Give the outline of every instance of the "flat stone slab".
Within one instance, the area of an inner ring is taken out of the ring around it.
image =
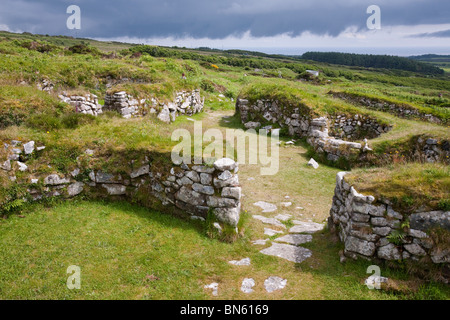
[[[264,245],[266,244],[268,240],[266,239],[258,239],[260,240],[256,240],[252,241],[252,244],[255,245]]]
[[[269,218],[259,215],[253,215],[253,218],[261,221],[264,223],[272,225],[286,229],[286,226],[277,219],[273,218]]]
[[[252,263],[251,262],[250,258],[245,258],[238,261],[236,260],[229,261],[230,264],[238,266],[248,266]]]
[[[273,204],[267,202],[261,201],[257,201],[259,202],[254,203],[254,205],[259,207],[264,210],[262,211],[263,213],[268,212],[273,212],[277,210],[277,206]]]
[[[282,237],[276,239],[273,241],[284,243],[286,243],[298,246],[298,245],[310,242],[312,241],[312,237],[311,235],[299,234],[289,234]]]
[[[300,263],[312,256],[311,250],[302,247],[292,246],[294,245],[276,243],[274,242],[271,247],[259,251],[263,254],[279,257],[296,263]]]
[[[268,228],[264,228],[264,234],[269,236],[270,237],[278,234],[282,234],[284,232],[276,230],[275,230]]]
[[[287,221],[292,218],[292,215],[288,214],[278,214],[278,215],[274,217],[276,219],[282,221]]]
[[[288,207],[292,205],[292,202],[281,202],[281,205],[284,207]]]
[[[245,293],[250,293],[254,291],[252,288],[255,286],[255,282],[254,279],[250,278],[245,278],[242,283],[241,287],[241,291]]]
[[[208,285],[205,285],[204,288],[207,289],[212,289],[212,292],[213,296],[217,296],[218,294],[218,288],[219,284],[217,283],[212,283]]]
[[[318,231],[323,230],[324,226],[323,224],[320,224],[312,222],[304,222],[296,220],[292,222],[296,225],[290,229],[289,232],[292,233],[314,233]]]
[[[280,277],[274,276],[272,276],[265,280],[264,285],[265,288],[267,292],[271,293],[272,292],[283,289],[286,285],[287,284],[287,280]]]

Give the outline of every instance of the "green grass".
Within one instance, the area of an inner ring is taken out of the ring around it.
[[[381,123],[394,125],[391,131],[369,142],[377,156],[394,149],[408,148],[410,140],[419,134],[446,140],[450,137],[448,127],[398,117],[347,103],[327,95],[329,91],[348,91],[448,113],[444,106],[450,101],[449,76],[427,77],[406,72],[343,67],[292,59],[243,57],[237,53],[230,53],[164,48],[165,56],[144,55],[133,58],[127,49],[133,45],[80,39],[0,32],[0,142],[33,140],[47,148],[39,155],[27,161],[31,172],[44,175],[55,171],[65,173],[75,168],[77,158],[88,148],[96,150],[100,156],[91,165],[125,172],[131,168],[116,167],[118,162],[146,153],[165,157],[175,143],[169,138],[176,127],[193,131],[193,123],[182,116],[168,126],[149,116],[138,119],[124,120],[110,113],[96,118],[74,114],[71,107],[58,102],[57,93],[64,91],[80,94],[90,92],[103,98],[106,92],[124,90],[138,98],[156,97],[161,101],[172,100],[176,91],[201,88],[201,94],[205,99],[205,112],[191,117],[203,121],[203,129],[218,128],[223,132],[228,128],[243,128],[238,117],[231,117],[237,95],[246,96],[252,100],[272,98],[282,100],[288,112],[296,105],[308,114],[325,115],[340,113],[369,115]],[[48,207],[42,205],[30,206],[17,200],[26,192],[26,188],[13,188],[5,172],[0,170],[0,202],[11,218],[0,220],[0,299],[214,299],[203,285],[219,281],[219,299],[449,299],[449,288],[411,276],[403,269],[395,271],[383,265],[382,274],[393,281],[387,289],[373,292],[363,285],[369,261],[339,263],[339,253],[343,246],[325,232],[314,236],[314,241],[306,246],[313,250],[313,257],[298,265],[273,257],[264,256],[249,241],[263,238],[263,224],[251,219],[247,220],[245,236],[233,243],[225,243],[209,238],[203,225],[165,215],[129,204],[75,201]],[[304,142],[299,141],[293,146],[280,146],[280,171],[275,176],[261,176],[258,165],[241,165],[239,174],[245,196],[242,200],[243,209],[257,215],[253,203],[262,199],[274,203],[292,200],[293,206],[281,210],[298,218],[322,222],[328,217],[338,169],[322,164],[316,171],[307,166],[308,148]],[[448,209],[448,167],[412,165],[370,170],[354,170],[355,177],[368,177],[368,192],[382,192],[398,199],[399,204],[413,206],[426,202],[435,208]],[[82,290],[72,292],[65,287],[67,266],[78,263],[82,269]],[[268,295],[261,284],[272,274],[289,279],[286,289]],[[254,295],[244,295],[239,289],[242,279],[251,275],[257,281]],[[65,48],[79,44],[90,45],[102,51],[76,55]],[[298,76],[306,68],[322,71],[318,81],[299,81]],[[36,85],[45,78],[55,83],[55,92],[51,94],[37,90]],[[230,266],[227,261],[250,257],[253,265],[241,269]],[[32,49],[31,40],[40,42],[45,53]],[[263,71],[256,72],[248,63],[264,64]],[[3,206],[5,198],[13,200],[9,206]],[[362,179],[359,191],[365,191]],[[1,147],[0,159],[6,155]],[[180,79],[184,72],[187,80]],[[18,181],[25,177],[17,174]]]
[[[415,212],[418,210],[426,211],[439,210],[448,210],[448,204],[450,200],[450,170],[449,166],[440,164],[420,163],[409,163],[405,164],[371,169],[360,169],[352,172],[346,176],[346,180],[355,187],[358,192],[374,195],[377,199],[384,198],[391,200],[395,207],[402,209],[402,212]]]
[[[337,255],[340,246],[330,240],[326,233],[314,236],[315,241],[307,246],[316,253],[313,258],[301,264],[297,264],[260,254],[248,241],[248,236],[231,244],[208,238],[201,224],[176,218],[121,202],[109,203],[76,201],[63,203],[50,208],[39,205],[30,207],[19,215],[0,222],[0,299],[9,299],[211,299],[215,298],[203,286],[212,282],[219,282],[219,299],[411,299],[416,294],[419,299],[432,298],[446,299],[449,293],[447,287],[438,284],[417,282],[427,286],[420,290],[408,288],[411,278],[401,273],[382,269],[382,273],[397,283],[397,289],[369,290],[363,283],[368,262],[348,262],[340,265]],[[285,289],[272,294],[266,293],[261,283],[270,275],[279,275],[289,280]],[[81,267],[81,290],[70,290],[66,288],[67,268],[72,265]],[[244,295],[239,289],[241,281],[248,276],[254,277],[257,283],[254,295]],[[227,262],[249,256],[253,264],[248,267],[234,267]]]

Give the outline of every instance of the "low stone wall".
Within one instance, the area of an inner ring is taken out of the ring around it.
[[[201,99],[199,90],[195,90],[190,92],[184,91],[178,92],[174,101],[169,103],[161,103],[154,97],[147,99],[137,99],[123,91],[105,95],[105,110],[111,110],[119,112],[124,118],[143,116],[147,114],[157,114],[158,119],[167,123],[172,122],[180,115],[186,115],[190,116],[203,110],[204,100]]]
[[[417,137],[412,153],[416,159],[431,163],[438,162],[442,162],[450,165],[450,141],[441,139],[427,138],[421,137]]]
[[[311,113],[304,113],[298,108],[290,111],[276,101],[266,100],[259,100],[254,104],[250,104],[248,100],[244,99],[238,99],[236,103],[236,110],[239,114],[242,122],[246,128],[259,128],[263,122],[277,124],[282,128],[287,128],[290,136],[295,136],[306,138],[308,143],[319,153],[325,153],[329,161],[336,161],[341,157],[347,157],[351,154],[355,154],[364,153],[371,150],[367,145],[367,141],[363,144],[344,140],[333,137],[329,135],[329,131],[337,133],[342,129],[346,138],[347,137],[357,136],[364,128],[364,132],[369,132],[368,137],[378,136],[382,132],[390,131],[390,127],[379,124],[373,119],[361,116],[356,119],[350,119],[345,115],[337,116],[332,119],[333,126],[330,125],[330,120],[324,117],[315,118]]]
[[[44,170],[39,169],[38,162],[39,157],[46,151],[44,146],[36,147],[34,141],[23,144],[19,141],[13,141],[9,144],[5,144],[7,158],[0,161],[0,178],[9,177],[13,184],[27,187],[26,199],[31,201],[49,197],[63,197],[67,198],[83,195],[91,197],[124,197],[125,199],[137,201],[152,208],[156,206],[158,210],[186,214],[197,219],[206,219],[210,211],[221,224],[236,227],[239,221],[241,208],[241,189],[238,176],[238,164],[231,159],[225,158],[217,160],[212,166],[189,164],[163,166],[157,163],[155,154],[141,154],[137,160],[127,159],[127,156],[119,157],[122,163],[117,163],[117,154],[113,167],[121,167],[121,169],[107,171],[95,169],[95,162],[99,159],[103,159],[102,155],[97,155],[95,150],[86,150],[84,154],[77,158],[78,166],[66,174],[56,173],[48,173],[48,168]],[[27,163],[30,158],[34,159],[31,165]]]
[[[338,172],[336,179],[336,185],[328,225],[330,230],[338,234],[340,239],[344,244],[344,256],[356,259],[360,257],[372,260],[409,260],[449,265],[450,261],[450,250],[447,244],[437,243],[430,235],[431,228],[441,228],[450,232],[450,212],[439,211],[425,212],[419,212],[408,215],[397,212],[393,209],[388,199],[376,199],[372,196],[359,194],[354,188],[345,181],[345,172]]]
[[[75,111],[80,113],[93,115],[96,116],[102,113],[102,106],[98,102],[98,97],[93,94],[87,94],[83,96],[77,95],[69,95],[64,92],[57,97],[62,101],[69,104],[74,107]]]
[[[375,118],[364,115],[359,115],[357,114],[353,116],[343,114],[341,115],[336,115],[330,116],[330,134],[335,137],[343,139],[354,140],[372,139],[377,137],[391,130],[393,126],[384,125],[379,123]]]
[[[435,116],[434,115],[425,113],[413,107],[406,104],[402,104],[400,105],[380,99],[372,99],[368,97],[360,96],[344,92],[336,92],[330,91],[329,94],[336,98],[362,105],[370,109],[382,111],[397,115],[397,116],[405,118],[412,118],[410,117],[421,119],[430,122],[441,124],[442,120]]]

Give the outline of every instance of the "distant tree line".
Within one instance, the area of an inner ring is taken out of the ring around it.
[[[221,64],[236,67],[248,68],[246,70],[257,69],[270,69],[287,68],[297,73],[304,72],[308,66],[296,63],[278,61],[262,57],[256,57],[244,55],[240,56],[236,56],[235,54],[239,54],[236,49],[230,52],[218,50],[221,54],[207,54],[195,52],[195,50],[181,50],[173,48],[145,45],[137,45],[120,52],[123,54],[139,52],[143,54],[147,54],[154,57],[164,57],[195,60],[211,64]],[[217,51],[212,49],[211,49],[211,51]]]
[[[374,68],[395,69],[427,74],[444,74],[445,71],[435,66],[406,58],[396,56],[382,55],[361,54],[330,52],[307,52],[302,55],[302,59],[341,65]]]

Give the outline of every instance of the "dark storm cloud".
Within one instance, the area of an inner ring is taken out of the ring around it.
[[[327,34],[335,36],[350,26],[366,29],[366,21],[369,16],[366,12],[367,7],[372,4],[379,5],[381,9],[382,25],[406,25],[450,23],[450,1],[444,0],[337,0],[333,1],[317,0],[278,0],[274,1],[260,0],[237,1],[233,0],[173,0],[169,1],[139,0],[118,1],[66,0],[0,0],[0,25],[5,25],[12,29],[44,34],[58,34],[73,35],[74,32],[66,29],[66,8],[72,4],[80,6],[82,13],[82,30],[78,31],[78,36],[95,37],[138,37],[143,38],[172,36],[179,37],[190,36],[196,38],[206,37],[215,39],[250,31],[253,36],[272,36],[288,32],[295,36],[307,31],[316,34]]]

